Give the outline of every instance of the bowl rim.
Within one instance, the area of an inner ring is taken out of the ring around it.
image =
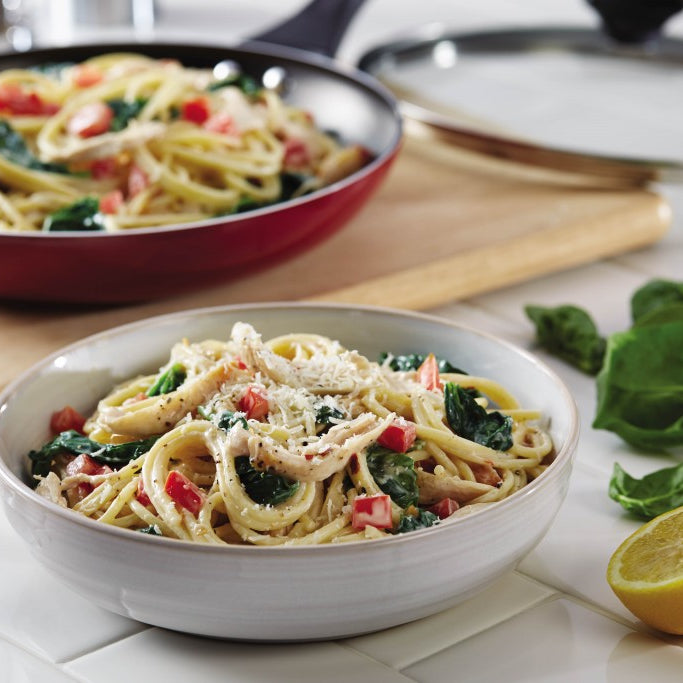
[[[560,475],[561,471],[572,464],[579,436],[579,417],[576,402],[566,385],[548,365],[526,350],[494,334],[431,314],[382,306],[311,302],[260,302],[243,304],[233,304],[187,309],[150,317],[110,328],[88,336],[56,350],[24,371],[0,392],[0,414],[6,410],[6,405],[16,391],[51,364],[57,357],[91,345],[100,340],[160,325],[177,319],[236,313],[243,311],[277,309],[335,311],[350,313],[354,312],[430,322],[485,338],[505,347],[535,366],[553,382],[569,412],[569,426],[567,440],[557,452],[553,461],[542,474],[519,490],[502,500],[462,515],[455,520],[419,530],[419,537],[424,539],[449,529],[469,527],[484,515],[489,519],[497,515],[504,516],[511,505],[533,496]],[[416,538],[411,532],[378,539],[351,541],[336,544],[259,546],[255,545],[204,545],[185,540],[139,534],[112,525],[100,524],[95,520],[58,505],[39,495],[11,471],[6,463],[4,442],[0,437],[0,483],[30,504],[37,505],[47,513],[96,533],[101,533],[119,540],[145,544],[154,543],[158,550],[176,548],[178,552],[193,550],[202,553],[218,553],[227,556],[281,555],[328,552],[335,555],[350,547],[362,547],[371,552],[387,547],[395,547]]]
[[[325,56],[290,47],[254,41],[241,45],[196,44],[179,41],[156,41],[152,43],[139,43],[139,50],[144,53],[145,48],[162,49],[189,49],[199,47],[204,50],[214,50],[287,60],[305,68],[322,70],[327,78],[339,78],[369,96],[377,97],[394,120],[395,130],[388,144],[383,147],[370,162],[348,176],[305,195],[242,212],[195,221],[157,226],[144,226],[127,230],[113,231],[61,231],[53,232],[0,230],[0,238],[58,240],[81,238],[92,240],[103,239],[123,239],[141,235],[163,234],[192,229],[206,229],[225,227],[255,217],[268,216],[279,211],[296,209],[341,191],[372,175],[388,163],[399,152],[403,136],[403,121],[397,100],[387,87],[367,73],[336,61]],[[126,47],[134,47],[131,42],[119,41],[95,45],[91,43],[78,43],[62,47],[49,47],[32,50],[30,54],[50,53],[61,50],[74,50],[95,47],[103,54]]]

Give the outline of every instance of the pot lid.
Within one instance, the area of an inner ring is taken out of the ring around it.
[[[372,50],[363,56],[358,66],[378,78],[398,96],[406,119],[423,127],[406,125],[409,133],[429,128],[431,133],[467,148],[504,158],[564,170],[621,176],[623,180],[637,184],[654,180],[683,180],[683,136],[674,112],[683,109],[683,41],[663,37],[636,43],[619,43],[602,30],[554,27],[469,33],[459,33],[430,25],[416,34]]]

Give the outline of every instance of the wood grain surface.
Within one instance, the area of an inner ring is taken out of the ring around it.
[[[666,232],[670,219],[668,204],[657,194],[643,190],[595,188],[580,179],[549,176],[444,148],[434,148],[414,140],[407,142],[382,189],[345,229],[313,250],[272,268],[222,285],[170,299],[123,307],[66,307],[0,302],[0,387],[49,353],[66,344],[110,327],[154,315],[191,308],[254,301],[309,299],[373,304],[414,309],[425,309],[652,244]]]

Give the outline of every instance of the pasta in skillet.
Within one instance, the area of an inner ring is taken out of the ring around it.
[[[16,231],[115,230],[191,222],[250,209],[298,196],[349,175],[369,161],[368,152],[359,146],[342,146],[334,137],[318,129],[309,112],[287,105],[276,92],[263,88],[246,75],[232,75],[219,81],[209,69],[186,68],[174,60],[159,60],[136,54],[106,54],[75,65],[48,65],[40,70],[6,69],[0,76],[0,229]]]
[[[390,356],[375,362],[329,338],[312,334],[290,334],[265,341],[248,323],[236,323],[228,341],[178,342],[157,374],[129,379],[103,398],[87,420],[68,407],[53,414],[51,425],[56,438],[29,455],[38,492],[59,504],[104,523],[168,537],[209,544],[291,545],[332,543],[377,538],[431,526],[469,509],[504,499],[538,476],[554,457],[553,445],[539,412],[521,407],[509,391],[491,379],[469,375],[434,356]]]

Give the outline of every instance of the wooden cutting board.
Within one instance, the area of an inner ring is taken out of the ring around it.
[[[331,239],[299,257],[248,277],[176,298],[127,307],[60,308],[46,305],[0,304],[0,387],[54,349],[108,327],[158,314],[195,307],[254,301],[307,299],[364,303],[416,309],[425,309],[651,244],[664,234],[670,222],[669,206],[656,194],[641,190],[613,190],[584,187],[512,166],[413,140],[407,142],[382,189],[350,224]]]

